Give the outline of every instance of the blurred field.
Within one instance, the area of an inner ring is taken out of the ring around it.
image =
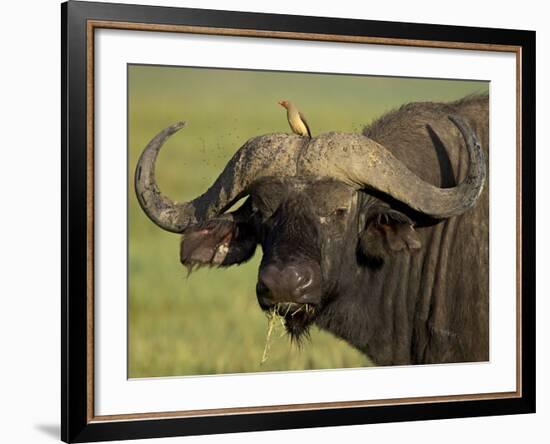
[[[331,130],[356,132],[373,119],[402,104],[413,101],[450,101],[471,93],[488,91],[487,82],[457,81],[260,72],[149,66],[129,66],[129,86],[128,226],[129,287],[128,302],[129,378],[266,371],[354,367],[371,365],[369,360],[342,341],[313,327],[311,338],[301,349],[292,346],[287,338],[274,335],[268,361],[260,366],[265,340],[267,321],[256,302],[255,287],[260,252],[247,264],[222,270],[203,268],[187,278],[185,269],[179,264],[179,236],[165,232],[151,223],[140,209],[133,191],[133,175],[138,156],[150,139],[165,127],[179,120],[187,120],[188,126],[169,141],[159,156],[157,175],[161,190],[176,200],[188,200],[203,192],[211,183],[234,152],[250,137],[271,132],[289,132],[285,111],[276,104],[279,99],[288,99],[296,103],[307,117],[314,135]]]

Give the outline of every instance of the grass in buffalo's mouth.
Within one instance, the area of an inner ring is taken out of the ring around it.
[[[281,327],[282,331],[279,337],[283,337],[286,331],[285,318],[289,315],[293,317],[302,312],[308,315],[312,315],[314,311],[314,307],[309,304],[281,303],[275,305],[265,313],[268,320],[266,338],[264,348],[260,365],[264,364],[268,359],[272,336],[277,324]]]

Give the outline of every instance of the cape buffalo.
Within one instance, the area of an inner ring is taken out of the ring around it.
[[[136,168],[135,189],[142,208],[152,221],[165,230],[183,234],[180,257],[182,264],[191,269],[202,266],[228,266],[243,263],[252,257],[258,244],[264,250],[257,281],[257,298],[262,310],[274,310],[283,316],[286,329],[293,338],[302,337],[313,323],[343,339],[372,358],[377,365],[437,363],[489,360],[488,286],[488,193],[486,160],[488,156],[488,95],[479,95],[448,103],[411,103],[381,117],[358,134],[329,132],[310,139],[290,134],[269,134],[251,138],[237,151],[208,190],[190,202],[176,203],[160,192],[154,174],[156,157],[165,140],[183,127],[183,122],[172,125],[157,135],[144,150]],[[247,198],[235,212],[227,210],[242,197]]]

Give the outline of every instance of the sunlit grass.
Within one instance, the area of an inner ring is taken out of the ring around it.
[[[129,213],[129,377],[141,377],[368,366],[369,360],[347,344],[327,333],[314,328],[309,342],[298,348],[285,337],[271,340],[268,360],[261,364],[266,338],[267,319],[256,302],[255,288],[260,252],[247,264],[226,269],[201,269],[186,277],[186,271],[179,263],[179,236],[165,232],[151,223],[142,212],[133,193],[133,175],[138,156],[149,140],[163,128],[180,120],[188,121],[186,128],[169,140],[159,157],[157,177],[162,190],[176,200],[188,200],[203,192],[211,183],[235,151],[250,137],[270,132],[289,132],[284,110],[276,105],[279,99],[293,100],[307,117],[314,135],[331,130],[357,132],[376,117],[404,103],[429,100],[450,101],[473,92],[487,92],[488,83],[347,76],[331,76],[134,66],[129,68]]]

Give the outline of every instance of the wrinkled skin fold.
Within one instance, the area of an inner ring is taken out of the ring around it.
[[[184,126],[181,122],[162,130],[144,150],[136,168],[135,185],[138,202],[151,220],[165,230],[183,234],[179,260],[187,267],[238,265],[250,259],[259,244],[264,252],[258,274],[257,297],[262,310],[275,310],[284,317],[288,333],[296,339],[306,336],[312,323],[326,329],[365,353],[379,365],[443,362],[481,361],[488,359],[488,195],[487,190],[488,96],[474,96],[449,104],[424,103],[410,104],[379,119],[359,134],[325,133],[311,139],[294,135],[272,134],[252,138],[238,150],[208,190],[190,202],[177,203],[162,194],[155,181],[155,160],[165,140]],[[225,211],[243,197],[248,197],[239,209],[229,214]]]

